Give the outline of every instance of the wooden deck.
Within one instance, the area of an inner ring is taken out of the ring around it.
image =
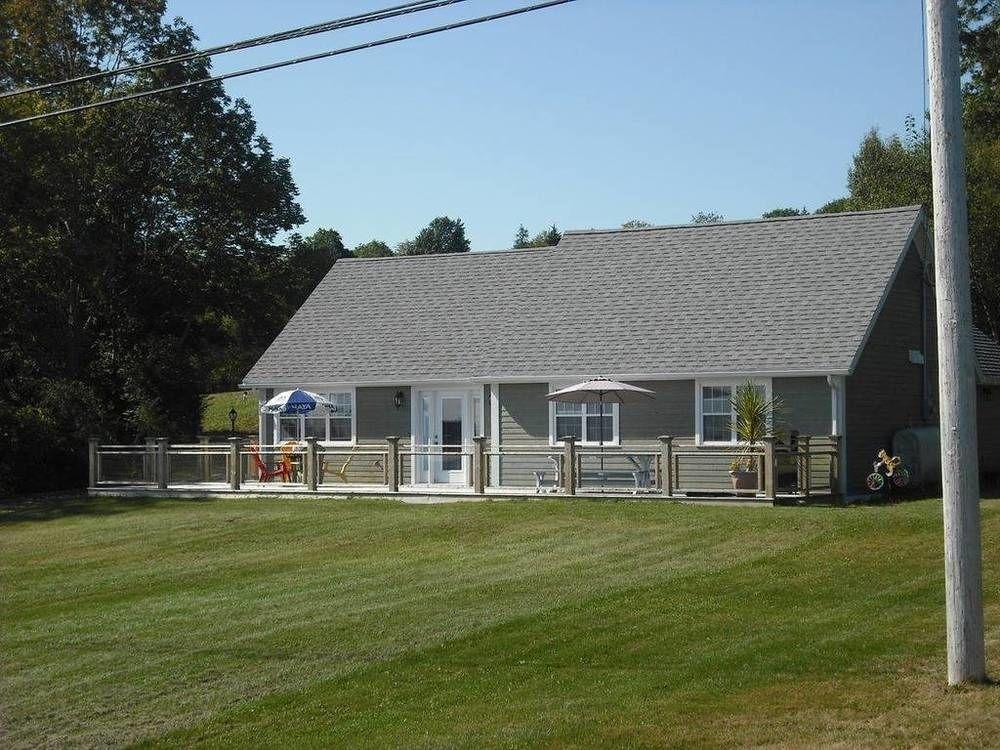
[[[544,499],[575,499],[621,501],[630,500],[749,504],[766,506],[773,504],[764,496],[731,495],[723,493],[703,494],[676,493],[669,496],[661,492],[649,491],[636,493],[615,488],[579,490],[573,495],[553,491],[537,492],[533,488],[515,487],[486,487],[483,494],[476,494],[471,486],[459,485],[404,485],[394,494],[387,485],[326,484],[318,486],[316,491],[310,491],[305,485],[297,483],[264,483],[248,481],[237,490],[222,482],[204,482],[172,484],[167,488],[159,488],[155,485],[107,482],[87,489],[88,495],[96,497],[157,497],[194,498],[220,497],[271,499],[297,499],[320,498],[339,499],[358,498],[393,499],[408,503],[428,503]],[[802,501],[801,495],[779,494],[778,504]],[[814,495],[810,499],[814,502],[830,502],[831,496]]]

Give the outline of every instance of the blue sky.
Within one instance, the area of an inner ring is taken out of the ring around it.
[[[657,223],[687,222],[696,211],[715,210],[730,218],[750,218],[778,205],[815,207],[845,192],[846,171],[860,139],[868,127],[900,132],[905,115],[922,111],[921,0],[841,0],[837,2],[760,0],[580,0],[575,3],[467,29],[230,81],[227,92],[249,100],[262,131],[291,163],[310,230],[323,226],[339,229],[349,247],[376,237],[394,244],[412,236],[432,218],[444,214],[464,219],[474,250],[507,248],[519,223],[534,231],[554,222],[561,228],[609,227],[634,217]],[[401,0],[286,0],[170,0],[168,13],[192,23],[204,47],[395,4]],[[458,6],[215,58],[216,73],[527,4],[530,0],[470,0]]]

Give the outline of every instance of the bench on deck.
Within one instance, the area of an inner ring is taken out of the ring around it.
[[[585,483],[596,484],[602,487],[618,485],[630,485],[634,495],[644,491],[652,491],[653,483],[652,456],[640,456],[626,455],[625,458],[633,465],[633,469],[582,470],[579,477],[579,485],[582,489]],[[550,460],[555,464],[555,482],[550,485],[546,484],[547,471],[542,470],[535,471],[536,493],[557,491],[561,485],[560,464],[558,459],[550,456]]]
[[[581,488],[586,484],[596,484],[602,487],[611,487],[623,485],[630,486],[634,495],[644,491],[652,491],[652,472],[647,469],[639,469],[629,470],[625,469],[615,470],[610,469],[606,470],[595,469],[582,471],[580,477],[580,484]]]

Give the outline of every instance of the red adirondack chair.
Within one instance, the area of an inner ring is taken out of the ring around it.
[[[269,482],[272,478],[280,476],[284,482],[290,481],[292,471],[290,463],[287,456],[283,455],[273,468],[269,468],[263,459],[260,453],[260,449],[258,443],[250,443],[249,448],[250,452],[253,457],[259,476],[259,481],[264,482]]]

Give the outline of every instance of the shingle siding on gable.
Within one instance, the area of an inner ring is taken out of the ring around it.
[[[890,451],[893,432],[905,427],[923,424],[923,368],[909,361],[909,350],[922,351],[924,347],[921,324],[923,270],[920,256],[914,243],[909,250],[887,297],[881,314],[875,321],[869,339],[862,352],[853,375],[849,376],[846,383],[846,451],[849,492],[863,492],[865,479],[880,447]],[[927,314],[929,341],[927,356],[928,367],[934,368],[936,363],[932,337],[933,307],[929,304]],[[932,378],[929,396],[933,404],[934,382]]]

